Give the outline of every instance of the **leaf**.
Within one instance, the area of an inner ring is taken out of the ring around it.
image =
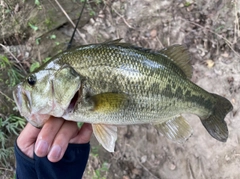
[[[101,171],[108,171],[109,169],[109,164],[106,162],[105,162],[102,164]]]
[[[35,5],[39,6],[40,4],[39,0],[35,0]]]
[[[35,40],[37,45],[41,44],[40,43],[41,38],[38,38]]]
[[[32,72],[39,67],[40,67],[40,66],[39,62],[35,62],[31,64],[30,68],[30,72]]]
[[[56,34],[55,36],[54,34],[50,36],[50,39],[56,39]]]
[[[82,122],[78,122],[77,124],[80,129],[84,123]]]
[[[10,65],[10,62],[6,56],[2,56],[1,54],[0,58],[2,61],[9,65]]]
[[[213,60],[209,59],[207,61],[206,59],[207,66],[208,68],[212,68],[214,65],[215,64]]]
[[[51,58],[52,57],[47,57],[43,60],[43,64],[44,63],[48,62]]]
[[[188,7],[193,3],[189,2],[185,2],[184,6],[187,7]]]
[[[39,30],[38,29],[38,27],[34,25],[29,22],[28,25],[35,31]]]

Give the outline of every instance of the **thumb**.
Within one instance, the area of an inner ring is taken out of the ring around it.
[[[33,152],[34,144],[41,129],[38,129],[33,126],[29,123],[28,123],[20,134],[18,138],[17,139],[17,144],[21,151],[25,154],[31,158],[33,158]]]

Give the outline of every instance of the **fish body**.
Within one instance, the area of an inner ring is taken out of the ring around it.
[[[228,130],[224,119],[227,113],[232,110],[232,105],[228,100],[220,96],[208,92],[198,86],[189,80],[191,77],[192,71],[187,50],[182,45],[174,45],[157,52],[123,43],[117,40],[112,42],[82,46],[59,54],[50,61],[28,76],[25,81],[19,84],[14,92],[14,98],[21,113],[32,124],[37,127],[41,127],[50,116],[62,117],[67,120],[92,123],[95,136],[104,147],[109,151],[113,152],[116,139],[117,139],[117,125],[123,125],[151,123],[155,125],[159,132],[172,139],[178,141],[188,138],[191,133],[190,127],[181,114],[186,113],[196,114],[201,119],[202,123],[209,133],[216,139],[220,141],[226,141],[228,136]]]

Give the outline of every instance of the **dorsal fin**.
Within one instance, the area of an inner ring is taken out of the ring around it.
[[[190,63],[190,55],[188,51],[185,46],[181,45],[175,45],[164,48],[159,52],[165,55],[175,63],[184,73],[187,77],[187,78],[191,78],[192,76],[192,65]]]
[[[143,48],[144,47],[139,47],[135,45],[133,45],[129,43],[123,42],[119,42],[123,39],[121,38],[118,39],[106,41],[100,44],[114,45],[120,47],[127,48],[135,50],[138,50],[142,52],[153,53],[159,54],[157,52],[151,49]]]
[[[122,39],[123,38],[119,38],[119,39],[112,40],[108,40],[102,43],[103,44],[115,44],[113,45],[119,44]]]
[[[190,63],[190,55],[186,47],[182,45],[175,45],[167,47],[159,51],[155,51],[151,49],[147,49],[140,47],[127,43],[123,43],[119,42],[123,39],[115,39],[117,40],[107,41],[101,44],[113,45],[121,47],[134,49],[146,53],[150,53],[158,55],[161,54],[163,57],[163,54],[166,58],[171,60],[183,73],[180,74],[185,75],[186,75],[186,77],[190,79],[192,76],[192,66]]]

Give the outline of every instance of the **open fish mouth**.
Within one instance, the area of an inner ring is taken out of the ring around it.
[[[80,84],[78,88],[77,88],[75,93],[71,100],[70,101],[69,105],[66,110],[64,114],[65,115],[73,112],[80,101],[82,97],[83,91],[83,84]]]
[[[80,96],[79,92],[80,94],[80,90],[78,90],[73,97],[70,102],[69,105],[66,110],[66,113],[70,113],[74,111],[75,107],[76,106],[78,101],[79,101]]]

